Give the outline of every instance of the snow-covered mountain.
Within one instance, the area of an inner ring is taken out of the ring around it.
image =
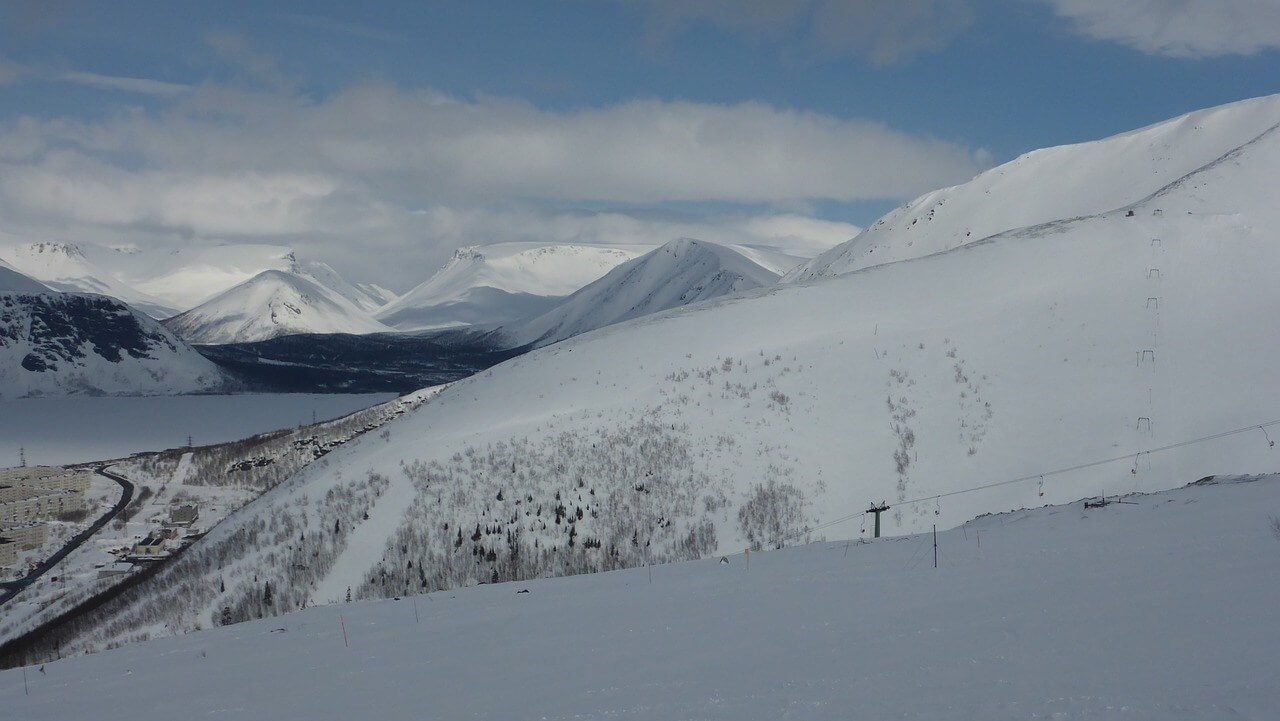
[[[367,311],[345,296],[302,275],[276,270],[267,270],[194,308],[164,321],[168,328],[188,342],[198,344],[216,344],[252,342],[288,335],[308,333],[344,333],[359,334],[389,331],[387,327],[372,318]]]
[[[558,579],[533,579],[381,601],[310,607],[297,613],[86,655],[74,643],[29,659],[32,668],[0,671],[0,701],[14,719],[99,719],[109,698],[113,717],[152,721],[192,717],[303,718],[310,720],[691,718],[751,720],[856,718],[955,721],[959,719],[1272,719],[1280,703],[1275,671],[1280,664],[1280,575],[1266,509],[1280,507],[1280,478],[1221,478],[1157,495],[1125,497],[1126,504],[1089,509],[1081,502],[985,517],[937,535],[939,564],[933,569],[929,535],[867,543],[824,543],[743,557],[741,549],[725,558]],[[276,578],[265,566],[257,590]],[[305,537],[328,535],[312,526]]]
[[[0,291],[15,291],[27,293],[34,293],[51,292],[51,289],[35,280],[17,271],[0,259]]]
[[[102,294],[121,300],[153,317],[165,317],[174,313],[176,306],[121,279],[119,271],[102,262],[111,260],[112,249],[57,242],[38,242],[0,247],[0,258],[19,271],[53,289],[60,291]]]
[[[574,293],[553,309],[539,316],[502,327],[498,332],[509,346],[546,345],[592,330],[633,318],[729,294],[772,285],[779,275],[733,248],[686,238],[672,241],[646,254],[615,267],[604,276]]]
[[[1217,109],[1220,153],[1144,198],[1123,197],[1108,211],[1017,228],[946,252],[867,268],[814,283],[777,285],[645,316],[541,348],[444,389],[416,411],[336,451],[227,519],[158,580],[145,607],[118,609],[109,640],[124,640],[142,629],[190,630],[225,616],[234,620],[352,597],[372,598],[493,581],[592,571],[796,542],[817,535],[849,537],[869,503],[888,502],[885,530],[893,534],[954,525],[979,514],[1097,495],[1168,488],[1206,475],[1275,471],[1280,461],[1263,425],[1280,417],[1280,345],[1272,311],[1280,306],[1280,204],[1275,203],[1275,179],[1280,168],[1280,104],[1267,99]],[[262,604],[264,569],[272,569],[273,604]],[[896,248],[904,229],[884,241]],[[993,214],[1010,206],[996,197]]]
[[[570,294],[597,279],[619,264],[650,250],[648,246],[619,246],[518,243],[459,248],[450,260],[428,280],[386,305],[376,316],[379,320],[397,329],[410,330],[497,323],[532,317],[550,309]]]
[[[981,174],[967,183],[930,192],[881,218],[851,240],[828,251],[784,276],[783,283],[846,273],[866,267],[918,257],[962,246],[1009,230],[1057,220],[1094,215],[1138,201],[1264,132],[1280,118],[1280,94],[1186,114],[1148,127],[1096,141],[1036,150]]]
[[[225,391],[233,386],[227,377],[213,364],[173,336],[157,322],[113,298],[93,294],[0,290],[0,397],[51,396],[83,394],[96,395],[157,395]]]
[[[181,248],[172,250],[104,247],[96,245],[51,242],[29,243],[12,242],[0,248],[0,258],[9,261],[15,268],[60,290],[103,293],[124,300],[157,318],[166,318],[194,307],[268,270],[287,272],[307,279],[346,299],[367,312],[375,311],[395,296],[375,285],[358,286],[347,281],[328,265],[314,260],[299,259],[290,247],[260,244],[230,244]]]

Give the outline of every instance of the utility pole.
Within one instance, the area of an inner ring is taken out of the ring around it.
[[[934,568],[936,569],[938,566],[938,561],[937,554],[938,548],[937,544],[936,523],[933,526],[933,542]]]
[[[890,508],[883,500],[879,505],[872,504],[871,506],[866,512],[874,514],[874,538],[880,538],[880,514]]]

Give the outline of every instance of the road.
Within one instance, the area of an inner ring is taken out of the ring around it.
[[[73,537],[61,548],[46,560],[42,566],[21,579],[0,584],[3,590],[0,594],[0,605],[6,603],[41,576],[53,569],[62,560],[102,528],[124,509],[132,499],[135,489],[133,484],[123,477],[109,472],[105,466],[95,468],[95,472],[119,484],[123,488],[120,500],[107,512],[86,529]]]

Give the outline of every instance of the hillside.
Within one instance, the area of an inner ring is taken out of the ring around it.
[[[0,291],[14,291],[26,293],[38,293],[51,292],[50,288],[15,270],[0,260]]]
[[[550,309],[568,295],[599,278],[615,266],[648,250],[629,246],[553,245],[530,243],[506,243],[458,249],[450,260],[429,279],[385,306],[376,316],[382,322],[401,330],[416,330],[464,325],[499,323],[534,316]]]
[[[1059,220],[1093,215],[1134,203],[1242,145],[1280,122],[1280,94],[1199,111],[1098,141],[1036,150],[981,174],[965,184],[930,192],[881,218],[851,240],[828,251],[784,276],[783,282],[815,279],[952,249],[1009,230]]]
[[[574,293],[553,309],[537,317],[503,326],[498,332],[508,346],[547,345],[592,330],[633,318],[726,295],[772,285],[779,275],[732,248],[690,239],[679,239],[668,243],[644,255],[621,264],[602,277]]]
[[[933,568],[930,536],[901,537],[869,544],[821,543],[774,552],[631,570],[588,576],[476,587],[410,598],[309,608],[297,613],[45,664],[0,672],[0,703],[19,719],[107,717],[145,721],[207,715],[323,719],[661,718],[758,719],[805,718],[905,718],[944,721],[1015,718],[1163,719],[1268,719],[1280,705],[1274,670],[1280,662],[1280,553],[1266,510],[1280,507],[1280,478],[1257,479],[1219,479],[1094,510],[1080,502],[982,518],[938,535],[938,569]]]
[[[267,494],[207,537],[203,552],[218,561],[227,592],[196,604],[186,602],[192,589],[213,583],[201,566],[176,565],[155,589],[155,610],[120,609],[114,638],[130,638],[162,616],[172,631],[203,625],[224,606],[240,619],[353,596],[371,598],[492,581],[601,570],[804,540],[813,528],[857,514],[881,499],[895,507],[884,520],[890,534],[950,526],[982,513],[1109,492],[1152,490],[1214,473],[1274,471],[1278,459],[1261,424],[1280,418],[1280,370],[1270,309],[1280,305],[1273,277],[1280,266],[1280,209],[1271,197],[1280,156],[1280,132],[1270,130],[1137,204],[1088,217],[1024,228],[933,256],[865,269],[816,283],[776,286],[634,319],[529,353],[448,388],[375,439],[363,438]],[[335,527],[335,564],[324,576],[280,573],[274,607],[264,609],[253,577],[309,547],[292,541],[294,530]],[[952,493],[1020,478],[979,493]],[[281,528],[270,538],[252,529]]]
[[[349,299],[300,275],[269,269],[194,308],[164,321],[168,328],[188,342],[198,344],[246,343],[288,335],[311,333],[344,333],[359,334],[389,331]]]
[[[164,329],[160,324],[115,299],[97,295],[70,293],[0,291],[0,397],[83,395],[159,395],[226,391],[233,386],[222,371]]]

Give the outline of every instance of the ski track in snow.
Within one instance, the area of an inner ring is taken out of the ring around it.
[[[390,483],[387,489],[378,499],[368,513],[368,520],[363,520],[347,536],[347,546],[335,561],[327,576],[317,586],[311,597],[313,605],[344,601],[348,587],[354,592],[362,583],[366,572],[373,567],[382,557],[388,541],[388,530],[397,528],[404,513],[416,496],[416,490],[408,476],[402,473],[391,473],[389,477]]]

